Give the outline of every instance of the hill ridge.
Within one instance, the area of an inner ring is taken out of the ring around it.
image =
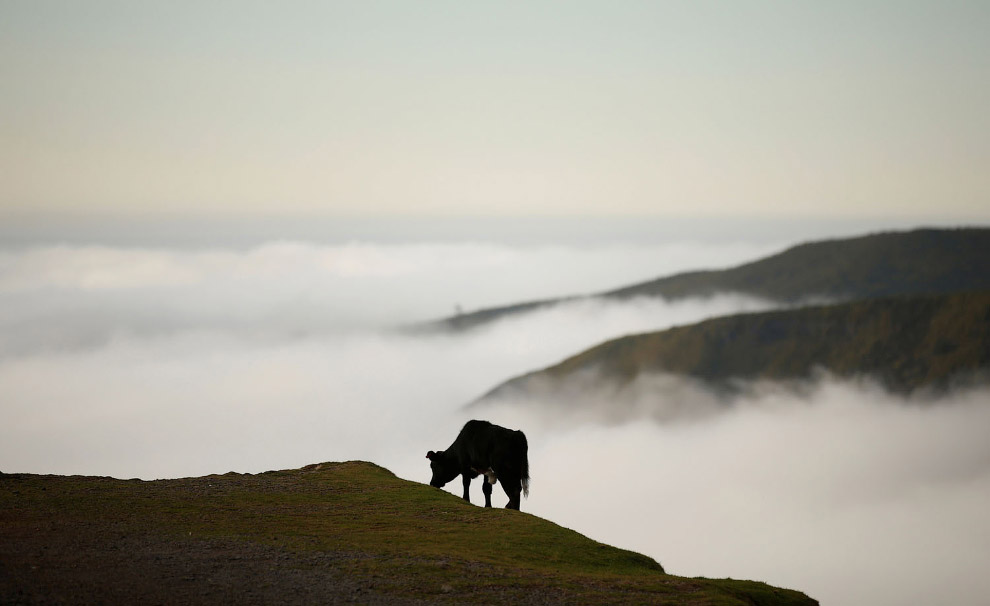
[[[799,592],[775,588],[759,582],[674,577],[649,557],[593,541],[576,532],[524,512],[476,507],[444,491],[403,479],[373,463],[352,461],[315,464],[293,470],[149,481],[74,476],[0,475],[0,552],[6,573],[0,576],[0,602],[49,602],[168,601],[174,603],[332,603],[357,601],[370,604],[500,603],[737,604],[808,606],[818,603]]]
[[[908,231],[884,231],[848,238],[836,238],[800,243],[775,254],[728,268],[687,271],[595,294],[543,299],[483,309],[426,323],[419,328],[438,330],[468,330],[502,318],[576,300],[591,298],[622,300],[637,297],[662,297],[669,300],[731,292],[750,295],[786,303],[793,303],[820,297],[843,300],[918,294],[936,294],[967,290],[990,290],[990,227],[960,227],[955,228],[920,228]]]
[[[780,380],[809,378],[815,369],[822,368],[840,377],[871,375],[892,391],[906,393],[924,388],[945,389],[954,379],[990,370],[990,291],[873,299],[838,304],[738,314],[714,318],[665,330],[615,338],[566,358],[559,363],[505,381],[476,400],[472,405],[536,391],[544,395],[593,368],[596,379],[624,383],[646,373],[669,373],[695,378],[720,388],[730,387],[733,380],[771,379]]]

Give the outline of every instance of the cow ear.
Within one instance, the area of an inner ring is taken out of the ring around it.
[[[427,452],[426,458],[430,459],[432,460],[435,454],[436,454],[433,450]]]

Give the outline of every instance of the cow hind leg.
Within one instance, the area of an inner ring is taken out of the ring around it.
[[[520,510],[521,492],[522,488],[520,479],[516,478],[511,478],[499,477],[506,495],[510,498],[506,508]]]

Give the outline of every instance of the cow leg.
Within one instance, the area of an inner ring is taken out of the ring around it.
[[[462,475],[463,481],[463,490],[464,488],[463,496],[464,500],[470,502],[469,494],[469,490],[472,478],[467,472]]]
[[[510,498],[506,508],[518,510],[520,509],[521,492],[521,483],[519,479],[511,477],[507,478],[502,475],[499,479],[507,496]]]
[[[498,480],[502,485],[504,491],[509,498],[506,508],[519,510],[520,506],[522,486],[521,485],[521,480],[518,476],[518,472],[514,473],[511,467],[507,468],[503,465],[493,466],[493,471],[497,474]]]
[[[487,481],[482,482],[483,491],[485,499],[485,507],[492,508],[491,499],[492,489],[492,485]]]

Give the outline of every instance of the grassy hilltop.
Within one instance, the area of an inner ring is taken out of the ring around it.
[[[0,475],[0,603],[281,603],[304,604],[355,602],[368,604],[501,603],[568,603],[734,605],[810,605],[818,603],[803,594],[749,581],[691,579],[666,575],[658,563],[645,556],[599,543],[528,513],[478,507],[427,485],[401,480],[383,468],[362,462],[316,464],[302,469],[251,475],[231,474],[151,482],[72,476]]]

